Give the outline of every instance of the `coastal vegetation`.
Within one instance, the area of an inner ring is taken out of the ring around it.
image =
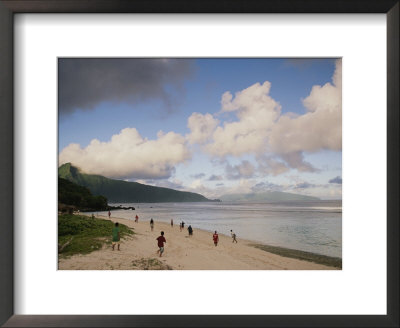
[[[58,173],[60,177],[76,184],[86,187],[95,195],[102,195],[107,197],[108,201],[116,203],[144,203],[167,202],[206,202],[213,201],[197,193],[178,191],[173,189],[151,186],[135,182],[131,182],[119,180],[110,179],[100,175],[87,174],[82,172],[70,163],[66,163],[59,167]]]
[[[112,231],[114,224],[112,221],[103,219],[91,218],[87,216],[83,216],[67,214],[62,214],[58,216],[58,252],[60,256],[64,257],[76,254],[87,254],[93,251],[101,249],[103,246],[111,243]],[[125,225],[121,224],[119,226],[121,239],[133,234],[134,232]]]
[[[75,210],[86,211],[102,211],[108,209],[107,201],[106,197],[100,195],[94,196],[88,188],[78,185],[65,179],[58,177],[58,197],[59,211],[64,212],[70,212]]]

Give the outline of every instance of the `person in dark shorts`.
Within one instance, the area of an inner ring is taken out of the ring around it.
[[[171,219],[171,227],[173,227],[173,219]]]
[[[193,230],[191,226],[192,225],[189,225],[188,230],[189,236],[192,236],[193,234]]]
[[[164,232],[162,231],[161,230],[161,235],[155,239],[159,242],[158,243],[159,250],[156,252],[159,253],[159,256],[162,257],[162,253],[164,252],[164,243],[166,243],[166,240],[164,236]]]
[[[118,245],[118,252],[120,249],[120,234],[119,225],[117,221],[115,224],[115,225],[112,230],[112,249],[114,252],[115,246],[117,243]]]
[[[151,217],[150,223],[151,231],[153,231],[154,227],[154,222],[152,218]]]
[[[232,230],[231,231],[230,229],[232,239],[232,243],[236,242],[237,244],[236,235]]]
[[[218,245],[219,237],[217,231],[215,231],[214,235],[213,233],[213,237],[214,245],[216,246]]]

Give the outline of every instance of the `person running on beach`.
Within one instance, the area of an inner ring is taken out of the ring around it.
[[[151,217],[150,223],[151,231],[153,231],[154,226],[154,222],[152,218]]]
[[[138,220],[139,218],[137,214],[135,217],[135,222],[138,223]]]
[[[232,240],[233,238],[232,243],[236,242],[237,244],[236,235],[232,230],[231,231],[230,229]]]
[[[120,251],[120,235],[119,224],[120,223],[116,222],[115,225],[112,230],[112,249],[114,252],[115,246],[117,243],[118,245],[118,251]]]
[[[193,234],[193,230],[191,226],[192,225],[189,225],[188,230],[189,236],[192,236]]]
[[[173,219],[171,219],[171,227],[173,227]]]
[[[159,250],[156,252],[160,254],[159,255],[161,258],[163,251],[164,253],[164,243],[166,243],[166,240],[164,236],[164,232],[162,231],[161,230],[161,235],[157,238],[155,239],[159,242],[158,243]]]
[[[215,234],[214,232],[213,237],[214,245],[217,246],[219,239],[219,237],[217,231],[215,231]]]
[[[108,210],[108,216],[110,219],[111,214],[110,210],[109,212]]]

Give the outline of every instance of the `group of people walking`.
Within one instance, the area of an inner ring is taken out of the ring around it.
[[[120,234],[118,221],[113,228],[112,233],[112,250],[114,251],[116,244],[119,251],[120,249]],[[164,245],[166,242],[164,235],[164,231],[161,232],[160,236],[156,238],[158,247],[157,255],[158,253],[161,258],[164,251]],[[212,238],[215,246],[218,246],[219,238],[217,231],[214,231]],[[232,239],[232,243],[237,243],[236,234],[230,229]],[[188,229],[189,236],[193,236],[193,229],[190,224],[187,229]],[[152,217],[150,220],[150,226],[152,232],[154,229],[154,221]],[[180,226],[180,232],[184,229],[185,224],[183,220],[178,226]],[[137,224],[139,218],[136,214],[135,221]],[[173,227],[173,219],[171,219],[171,227]],[[109,218],[111,214],[109,211]]]
[[[219,238],[217,231],[215,231],[212,237],[213,241],[215,246],[218,246]],[[236,234],[232,231],[234,230],[230,230],[231,235],[232,239],[232,243],[237,243]],[[192,236],[193,234],[193,229],[190,224],[187,229],[188,229],[189,236]],[[184,221],[181,221],[180,225],[179,223],[180,230],[181,232],[184,228],[184,224],[185,225]],[[152,232],[153,230],[154,223],[152,218],[150,222],[151,228]],[[171,227],[173,227],[173,219],[171,219]],[[163,250],[160,249],[160,257],[163,251]],[[164,232],[162,232],[162,237],[164,234]],[[157,239],[157,241],[159,237],[160,238],[159,236]]]
[[[164,231],[161,231],[161,235],[158,237],[156,239],[158,243],[159,250],[157,252],[161,258],[164,251],[164,243],[166,243],[166,240],[164,236]],[[217,231],[215,231],[212,237],[215,246],[218,246],[219,238]],[[230,230],[231,235],[232,239],[232,243],[237,243],[236,234],[232,231],[234,230]],[[187,229],[188,229],[189,236],[193,236],[193,229],[191,225],[189,225]],[[151,231],[153,231],[154,227],[154,221],[151,217],[150,223]],[[179,225],[181,232],[184,228],[184,224],[185,226],[183,219]],[[173,219],[171,219],[170,223],[172,228],[173,226]]]

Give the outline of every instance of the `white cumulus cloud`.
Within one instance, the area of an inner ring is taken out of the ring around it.
[[[214,157],[223,158],[230,155],[237,157],[249,154],[265,160],[258,160],[261,170],[276,175],[286,172],[290,168],[305,171],[314,172],[318,170],[304,160],[303,152],[316,152],[324,149],[338,151],[342,150],[342,69],[341,60],[336,60],[336,67],[331,81],[322,86],[317,85],[313,87],[310,93],[302,102],[307,111],[303,114],[286,113],[281,115],[281,105],[269,95],[271,83],[266,80],[263,84],[257,83],[233,95],[228,91],[221,96],[221,113],[228,112],[236,114],[236,120],[232,122],[224,122],[220,125],[218,121],[210,114],[203,115],[195,113],[189,120],[188,128],[192,129],[188,139],[194,143],[201,143],[205,151]]]
[[[313,86],[310,95],[303,100],[304,105],[308,111],[303,115],[294,116],[292,115],[282,115],[279,120],[272,129],[269,137],[269,141],[272,151],[283,154],[307,151],[312,152],[318,151],[324,149],[339,151],[342,149],[342,103],[341,76],[341,60],[337,60],[336,67],[333,77],[333,84],[327,83],[323,86]]]
[[[222,112],[230,112],[234,111],[238,117],[238,121],[232,122],[225,122],[223,126],[218,126],[212,136],[212,142],[205,146],[206,151],[213,155],[220,156],[232,155],[239,156],[244,154],[257,153],[264,151],[266,146],[268,132],[278,118],[282,107],[273,99],[269,95],[271,84],[267,81],[262,84],[257,83],[241,91],[236,93],[234,98],[229,92],[224,93],[221,100]]]
[[[187,136],[190,143],[199,143],[201,144],[209,140],[213,132],[219,123],[219,121],[212,116],[212,115],[208,113],[204,115],[200,113],[195,112],[189,117],[188,122],[188,126],[191,131],[191,133]]]
[[[98,174],[114,178],[153,179],[170,177],[174,170],[174,166],[190,158],[190,154],[186,146],[184,137],[173,132],[165,133],[159,132],[156,140],[143,139],[135,128],[124,128],[119,134],[113,135],[110,141],[106,142],[102,142],[94,138],[87,147],[83,148],[77,144],[71,144],[64,148],[59,155],[59,164],[70,162],[78,167],[87,173],[94,174]]]

